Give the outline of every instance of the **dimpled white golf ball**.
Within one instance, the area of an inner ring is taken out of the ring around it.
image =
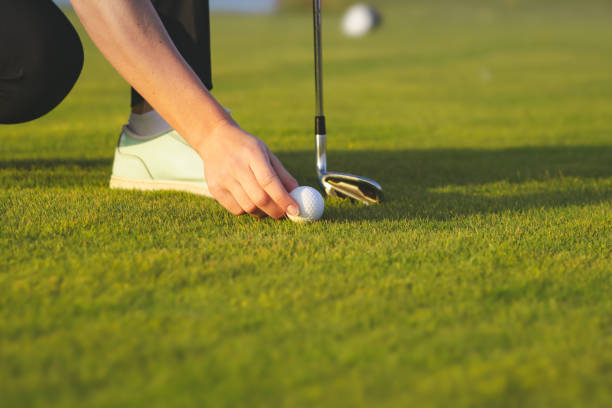
[[[324,210],[324,200],[320,193],[314,188],[307,186],[301,186],[293,190],[290,194],[293,199],[299,204],[300,214],[297,216],[293,216],[288,214],[288,218],[293,221],[299,223],[313,222],[318,220],[322,217]]]
[[[358,4],[349,8],[344,15],[341,25],[342,30],[344,34],[350,37],[361,37],[373,30],[380,23],[380,15],[373,7],[366,4]]]

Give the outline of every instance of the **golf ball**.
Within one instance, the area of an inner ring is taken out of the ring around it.
[[[288,214],[288,218],[293,221],[298,223],[313,222],[319,220],[323,214],[324,210],[324,200],[320,193],[314,188],[306,186],[301,186],[293,190],[290,194],[293,199],[298,203],[300,212],[299,216],[292,216]]]
[[[344,34],[350,37],[359,37],[363,36],[371,31],[379,25],[381,21],[381,17],[377,10],[371,6],[366,4],[358,4],[349,8],[344,15],[341,25],[342,31]]]

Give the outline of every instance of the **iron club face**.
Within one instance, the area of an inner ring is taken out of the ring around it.
[[[375,181],[368,178],[345,173],[331,172],[320,173],[319,180],[327,195],[343,198],[350,198],[361,202],[367,205],[380,203],[383,199],[383,192],[381,186]]]
[[[381,203],[384,197],[382,187],[375,181],[365,177],[344,173],[327,171],[327,163],[326,134],[316,134],[317,171],[319,178],[319,182],[327,195],[342,198],[349,198],[363,203],[367,205]],[[324,119],[318,121],[317,128],[324,127]]]

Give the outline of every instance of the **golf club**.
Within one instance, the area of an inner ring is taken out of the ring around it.
[[[364,177],[343,173],[327,171],[326,134],[326,123],[324,114],[323,97],[322,58],[321,22],[321,0],[313,0],[315,55],[316,112],[315,125],[316,140],[317,170],[320,183],[327,195],[343,198],[350,198],[364,203],[368,205],[382,202],[383,197],[382,187],[375,181]]]

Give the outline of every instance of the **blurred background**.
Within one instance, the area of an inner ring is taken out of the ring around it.
[[[273,11],[278,8],[278,0],[210,0],[210,7],[215,10],[245,12],[268,12]],[[70,6],[70,0],[53,0],[58,4],[65,6]],[[296,3],[292,5],[295,5],[300,2],[288,0],[287,3]]]
[[[347,12],[357,2],[350,0],[323,0],[325,93],[330,132],[330,149],[362,150],[448,148],[503,148],[531,145],[595,145],[609,142],[608,122],[612,114],[612,23],[612,2],[605,0],[372,0],[368,1],[382,17],[382,23],[366,35],[350,37],[343,28]],[[261,136],[277,151],[312,150],[312,120],[314,103],[311,0],[211,0],[214,93],[244,127]],[[111,155],[116,131],[125,121],[129,95],[125,82],[113,71],[92,45],[72,13],[68,14],[82,34],[87,56],[85,70],[75,90],[61,107],[43,120],[61,122],[83,111],[101,120],[88,122],[88,141],[98,141],[100,149],[91,155]],[[55,142],[46,152],[73,150],[72,138],[64,143]],[[310,175],[311,162],[295,163],[295,169],[306,169]],[[24,124],[23,132],[33,125]]]
[[[312,0],[210,0],[210,5],[211,9],[219,11],[254,12],[271,12],[281,8],[286,9],[299,9],[310,8],[312,4]],[[355,2],[348,0],[324,0],[323,3],[325,7],[331,10],[338,10]],[[56,3],[63,5],[69,5],[69,0],[55,0]]]

